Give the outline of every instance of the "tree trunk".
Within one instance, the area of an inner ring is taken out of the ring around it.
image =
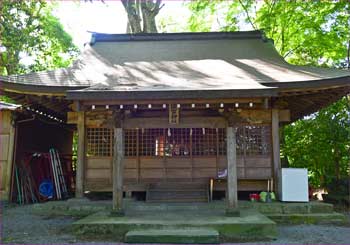
[[[158,33],[156,25],[155,16],[146,9],[144,9],[142,8],[143,26],[143,32],[148,33]]]
[[[349,38],[347,49],[347,69],[349,69],[350,71],[350,40]]]
[[[156,16],[159,12],[162,7],[161,5],[160,7],[161,1],[162,0],[156,0],[155,2],[152,0],[143,0],[141,3],[141,9],[143,21],[143,32],[148,33],[155,33],[159,32],[157,30],[155,18]]]
[[[158,33],[157,29],[155,17],[156,17],[163,5],[161,7],[161,0],[121,0],[124,7],[128,17],[128,21],[127,32],[130,33]],[[142,26],[140,25],[142,21]]]
[[[128,24],[130,29],[132,33],[138,33],[142,32],[141,25],[141,20],[139,8],[139,0],[122,0],[122,3],[126,12],[127,12],[128,20]]]

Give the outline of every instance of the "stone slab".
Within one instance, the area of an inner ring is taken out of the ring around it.
[[[115,240],[119,242],[124,241],[124,237],[127,232],[137,229],[185,229],[206,228],[213,229],[219,232],[221,242],[268,240],[275,238],[277,235],[276,223],[265,216],[253,210],[246,209],[241,211],[240,217],[227,217],[225,214],[225,208],[221,210],[213,210],[202,212],[198,210],[194,212],[182,211],[169,211],[163,212],[159,211],[151,212],[127,212],[124,217],[113,217],[107,212],[100,212],[82,219],[73,224],[73,230],[78,234],[88,234],[92,235],[107,234],[111,234]]]
[[[345,215],[338,213],[334,212],[332,213],[320,213],[298,214],[269,214],[268,217],[278,223],[287,224],[347,224],[349,223]]]
[[[130,243],[162,243],[185,244],[214,244],[219,243],[219,234],[216,230],[212,229],[206,229],[202,228],[200,229],[155,229],[137,230],[133,230],[126,233],[125,238],[125,242]]]

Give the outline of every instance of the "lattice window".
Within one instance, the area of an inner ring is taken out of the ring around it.
[[[226,133],[226,129],[224,128],[219,128],[218,131],[218,139],[219,155],[226,155],[227,153],[227,146]]]
[[[192,156],[205,156],[226,155],[227,151],[226,130],[225,128],[212,129],[208,128],[172,128],[168,129],[126,129],[124,133],[124,153],[126,157],[141,156],[190,156],[192,151]],[[238,128],[236,136],[237,142],[237,155],[270,155],[271,151],[271,130],[270,126],[250,126],[243,126]],[[113,130],[106,128],[87,128],[87,156],[103,157],[112,156],[113,148]]]
[[[246,132],[244,125],[243,127],[239,127],[236,134],[236,153],[239,157],[240,156],[244,155],[245,147],[245,130]]]
[[[130,156],[137,156],[137,151],[138,131],[137,129],[126,129],[124,135],[124,152],[125,156],[129,157]]]
[[[216,155],[217,149],[217,136],[216,129],[202,128],[195,128],[193,129],[192,130],[192,149],[193,155],[198,156],[205,156]]]
[[[112,154],[112,143],[113,137],[112,130],[107,128],[87,128],[87,155],[90,156],[96,156],[100,157],[111,156]]]
[[[139,133],[139,155],[142,156],[163,156],[165,129],[141,129]]]
[[[193,156],[203,156],[216,155],[219,148],[219,155],[226,155],[226,130],[222,129],[194,128],[195,129],[185,128],[171,128],[167,129],[149,129],[129,130],[125,130],[125,156],[137,156],[137,148],[139,151],[139,156],[191,156],[191,148]]]
[[[190,147],[191,149],[190,143],[191,145],[190,139],[191,129],[187,128],[171,128],[166,130],[165,152],[166,156],[190,156]]]
[[[268,126],[245,126],[245,133],[244,137],[245,141],[245,145],[246,155],[269,155],[271,152],[271,128]]]

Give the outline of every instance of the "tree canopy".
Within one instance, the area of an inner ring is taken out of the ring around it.
[[[267,37],[273,39],[276,49],[288,62],[299,65],[312,65],[350,69],[350,1],[333,1],[271,0],[259,1],[249,0],[225,1],[197,0],[188,4],[192,14],[190,18],[188,28],[192,31],[210,31],[216,28],[221,31],[236,31],[243,27],[253,29],[262,29]],[[283,162],[291,167],[304,167],[309,169],[310,179],[314,186],[324,186],[329,184],[333,178],[339,179],[349,173],[350,155],[350,99],[346,97],[327,108],[283,128],[281,134],[281,153]]]
[[[52,69],[69,65],[79,50],[73,44],[71,37],[64,30],[58,19],[51,14],[51,9],[47,2],[43,0],[35,1],[24,1],[2,0],[0,3],[0,74],[7,75],[25,73],[25,72]],[[22,61],[27,59],[27,63]]]
[[[213,0],[198,0],[190,2],[189,7],[192,14],[189,20],[189,31],[211,31],[215,25],[221,31],[237,31],[243,26],[247,28],[264,30],[267,37],[273,39],[277,51],[291,63],[302,65],[307,64],[338,67],[349,67],[349,61],[350,19],[349,17],[350,7],[349,1],[336,1],[268,0],[263,1],[247,0],[231,1]]]

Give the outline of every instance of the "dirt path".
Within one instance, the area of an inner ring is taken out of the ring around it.
[[[74,235],[70,234],[69,227],[74,221],[74,219],[69,217],[46,217],[33,214],[31,210],[31,206],[26,206],[22,207],[3,208],[1,216],[2,232],[1,237],[3,238],[2,243],[11,244],[66,244],[70,243],[89,244],[111,244],[111,243],[100,241],[85,241],[77,239]],[[279,233],[278,239],[269,243],[255,243],[258,244],[289,244],[293,243],[302,244],[350,244],[350,227],[326,225],[299,225],[287,226],[281,225],[278,227]]]

